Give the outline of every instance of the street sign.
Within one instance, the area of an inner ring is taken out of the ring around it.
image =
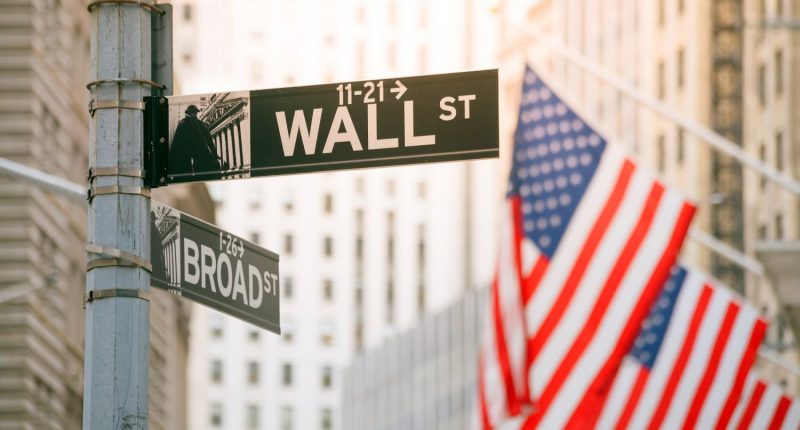
[[[280,335],[278,255],[168,206],[152,200],[151,207],[151,285],[187,298]]]
[[[498,157],[498,85],[497,70],[468,72],[340,83],[301,87],[169,97],[159,102],[164,115],[147,114],[146,118],[157,118],[148,127],[158,130],[150,133],[150,144],[159,135],[169,144],[159,146],[162,169],[155,170],[152,186],[217,179],[228,179],[334,170]],[[150,100],[147,109],[160,106]]]

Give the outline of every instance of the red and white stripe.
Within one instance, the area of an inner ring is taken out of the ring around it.
[[[731,430],[766,429],[795,430],[800,429],[800,401],[783,393],[780,387],[769,383],[759,378],[752,372],[747,379],[746,387],[734,415],[727,428]]]
[[[581,427],[587,417],[591,417],[602,399],[602,388],[610,382],[623,358],[630,348],[644,318],[667,278],[684,238],[695,208],[678,194],[665,188],[647,171],[639,168],[612,145],[608,145],[592,181],[570,222],[559,247],[532,293],[526,309],[526,322],[530,335],[528,344],[529,384],[539,410],[524,423],[526,428],[551,428]]]
[[[479,397],[482,428],[494,428],[508,418],[519,414],[529,402],[528,388],[525,382],[526,362],[526,334],[523,310],[523,282],[520,269],[521,259],[521,229],[519,199],[509,199],[505,209],[505,217],[501,230],[501,240],[496,277],[489,292],[488,302],[489,306],[486,316],[480,362]]]
[[[647,369],[635,360],[626,360],[616,377],[597,424],[597,429],[726,428],[740,399],[747,375],[751,368],[767,325],[752,306],[739,303],[727,289],[710,284],[706,277],[696,271],[689,270],[679,295],[662,345],[652,369]]]

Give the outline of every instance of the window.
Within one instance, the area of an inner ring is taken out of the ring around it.
[[[426,189],[426,183],[424,182],[419,182],[418,185],[418,197],[421,199],[425,199],[427,194]]]
[[[425,286],[424,282],[420,281],[417,290],[417,310],[419,315],[422,315],[424,313],[426,301],[425,299],[426,295],[425,290]]]
[[[320,424],[322,430],[330,430],[332,427],[332,411],[328,408],[324,408],[321,412],[321,420]]]
[[[331,366],[322,366],[321,384],[322,388],[329,388],[332,386],[333,370]]]
[[[658,137],[657,146],[657,162],[658,170],[663,173],[665,170],[665,160],[666,162],[665,151],[666,153],[665,143],[666,137],[662,134]]]
[[[783,136],[782,132],[777,132],[775,136],[775,165],[777,170],[783,170],[784,166],[784,161],[783,157],[784,153],[783,148]]]
[[[419,60],[419,69],[421,73],[425,73],[427,68],[427,52],[426,47],[423,45],[419,47],[418,56]]]
[[[247,380],[249,384],[258,384],[259,380],[259,366],[258,362],[252,361],[248,363]]]
[[[396,47],[394,43],[390,42],[387,47],[387,65],[389,69],[394,69],[396,64]]]
[[[289,201],[288,201],[284,203],[284,211],[287,213],[292,213],[293,211],[294,205],[293,207],[293,202]]]
[[[766,146],[763,141],[759,145],[759,157],[760,161],[765,162],[767,161],[766,150]],[[767,183],[767,179],[765,175],[760,175],[760,186],[763,190],[765,188]]]
[[[775,227],[775,240],[779,240],[783,239],[784,235],[783,218],[782,214],[776,214],[774,219]]]
[[[290,300],[293,296],[293,278],[289,277],[285,277],[282,282],[283,284],[281,289],[283,292],[285,298]]]
[[[682,128],[678,128],[677,132],[676,147],[676,160],[678,164],[683,163],[685,155],[684,153],[685,149],[685,133]]]
[[[355,249],[356,257],[360,260],[363,256],[363,239],[361,236],[357,236],[355,245]]]
[[[223,366],[221,360],[213,360],[211,363],[211,381],[215,383],[221,383],[223,379]]]
[[[332,322],[327,320],[321,322],[320,329],[320,338],[323,345],[329,346],[333,345],[334,341],[334,326]]]
[[[254,430],[259,428],[259,410],[258,406],[254,404],[250,404],[247,408],[247,414],[246,412],[247,420],[247,428],[250,430]]]
[[[363,348],[363,323],[359,322],[355,324],[354,333],[354,344],[356,351],[361,351]]]
[[[222,404],[218,403],[213,403],[210,408],[210,423],[212,427],[220,427],[223,422],[223,410]]]
[[[280,419],[281,425],[281,430],[293,430],[293,408],[290,406],[283,406],[281,409]]]
[[[282,369],[282,384],[285,386],[291,386],[292,384],[292,364],[290,363],[284,363]]]
[[[193,13],[192,6],[191,4],[185,4],[183,8],[183,19],[188,22],[192,20]]]
[[[663,25],[665,23],[666,19],[666,5],[665,7],[666,0],[658,0],[658,12],[657,10],[658,16],[658,23],[659,25]]]
[[[679,89],[683,87],[684,81],[684,49],[680,48],[677,53],[676,67],[676,71],[677,75],[676,84]]]
[[[394,195],[395,189],[395,183],[393,179],[389,179],[386,184],[387,194],[390,195]]]
[[[328,214],[332,213],[333,209],[333,196],[329,193],[324,196],[324,200],[323,204],[325,213]]]
[[[396,25],[397,23],[397,11],[396,2],[394,1],[389,1],[387,6],[388,12],[388,21],[390,25]]]
[[[762,105],[766,103],[766,66],[762,64],[758,69],[758,88],[759,100]]]
[[[216,314],[211,316],[210,317],[210,324],[211,334],[213,338],[218,338],[222,337],[223,333],[223,325],[224,321],[221,315]]]
[[[251,232],[250,235],[250,241],[256,244],[259,244],[260,242],[260,236],[258,232]]]
[[[287,320],[283,321],[281,329],[282,333],[281,336],[285,343],[291,343],[293,339],[294,335],[294,324],[293,320]]]
[[[387,281],[386,298],[386,308],[387,306],[386,322],[391,325],[394,321],[394,284],[392,280]]]
[[[363,304],[363,288],[359,287],[358,286],[355,290],[355,302],[357,306],[359,306]]]
[[[248,336],[249,340],[255,342],[259,340],[260,334],[259,330],[257,329],[250,329],[248,333]]]
[[[288,255],[292,254],[293,250],[293,236],[290,234],[286,234],[284,238],[284,253]]]
[[[660,61],[658,65],[657,76],[657,85],[658,97],[662,99],[666,96],[666,66],[664,61]]]
[[[333,246],[332,237],[328,236],[324,238],[323,249],[323,253],[325,257],[331,257],[333,254]]]
[[[775,64],[775,89],[776,95],[781,95],[783,88],[783,52],[779,50],[775,54],[774,60]],[[780,0],[778,3],[780,4]]]
[[[364,191],[364,178],[362,177],[357,177],[356,180],[355,187],[357,192],[359,193],[363,193]]]
[[[333,281],[330,279],[325,279],[323,282],[323,297],[326,302],[331,302],[333,298]]]
[[[684,6],[685,0],[677,0],[677,10],[679,14],[682,14],[684,10]]]
[[[775,13],[776,17],[781,18],[782,18],[783,14],[783,0],[776,0],[776,8]]]
[[[767,237],[767,232],[768,230],[766,225],[760,225],[759,227],[758,234],[758,238],[761,240],[765,240]]]

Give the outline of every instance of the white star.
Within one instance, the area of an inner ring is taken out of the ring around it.
[[[556,208],[558,206],[558,202],[556,198],[554,197],[549,197],[547,200],[547,207],[552,210]]]
[[[539,121],[542,117],[542,113],[540,109],[536,108],[535,108],[531,110],[530,114],[531,118],[535,121]]]
[[[538,201],[534,202],[534,209],[535,211],[541,213],[544,209],[544,205],[545,207],[543,200],[536,200]]]
[[[517,174],[517,175],[520,180],[523,180],[527,178],[528,174],[527,169],[523,168],[519,168]]]
[[[561,224],[561,220],[560,216],[556,215],[552,215],[550,218],[550,223],[553,227],[557,227]]]
[[[580,163],[585,166],[589,166],[592,162],[592,158],[591,154],[587,153],[583,153],[580,157]]]
[[[547,149],[546,145],[538,145],[537,149],[539,156],[546,156],[548,153],[548,147]]]
[[[570,175],[570,183],[575,186],[581,184],[582,180],[582,175],[579,173],[575,172]]]
[[[562,206],[566,206],[570,204],[571,202],[571,198],[569,194],[567,193],[562,193],[559,197],[559,202],[560,202]]]
[[[561,146],[560,141],[556,140],[552,140],[554,141],[551,141],[549,146],[551,153],[555,154],[561,151]]]
[[[544,247],[548,247],[550,245],[551,241],[550,237],[547,235],[542,235],[539,240],[540,244]]]
[[[527,184],[523,184],[520,188],[520,193],[523,197],[527,197],[530,193],[530,188]]]
[[[553,108],[552,105],[548,104],[543,107],[543,111],[544,117],[549,119],[553,117],[555,113]]]
[[[539,94],[541,99],[544,100],[548,100],[551,98],[552,94],[550,90],[548,88],[544,87],[540,90]]]
[[[547,225],[547,220],[544,218],[539,218],[536,224],[539,229],[542,230],[546,229],[548,224]]]
[[[571,138],[565,138],[564,141],[564,145],[563,145],[565,150],[568,151],[572,150],[574,147],[574,140]]]
[[[558,131],[558,127],[556,123],[552,122],[548,124],[546,129],[548,136],[554,136]]]
[[[560,116],[566,115],[567,109],[563,102],[559,102],[556,106],[556,113]]]
[[[538,182],[534,182],[531,187],[531,191],[532,191],[534,195],[538,195],[541,193],[542,189],[542,187],[540,183]]]
[[[570,125],[569,121],[565,120],[562,120],[559,124],[559,128],[561,132],[561,133],[565,134],[569,132],[570,130]]]
[[[577,166],[578,162],[577,157],[574,155],[569,155],[566,160],[566,163],[569,168],[574,168]]]
[[[599,136],[597,134],[593,133],[589,136],[589,142],[590,146],[594,147],[598,146],[601,140]]]
[[[555,171],[559,171],[563,169],[564,165],[564,162],[562,158],[555,158],[552,163]]]
[[[543,174],[549,174],[551,170],[552,169],[550,164],[545,162],[540,165],[540,169]]]
[[[537,165],[531,165],[531,166],[529,169],[531,177],[535,178],[536,177],[539,175],[539,169],[535,166]]]
[[[577,132],[583,129],[583,123],[579,120],[573,120],[572,125],[572,127],[573,131]]]
[[[568,181],[566,177],[567,176],[560,175],[562,176],[558,176],[556,180],[556,186],[560,189],[566,188]]]
[[[548,179],[544,181],[544,189],[546,192],[550,192],[553,191],[554,187],[554,184],[552,180],[550,179]]]
[[[532,85],[537,82],[537,79],[534,73],[530,71],[526,73],[525,78],[525,83],[529,85]]]

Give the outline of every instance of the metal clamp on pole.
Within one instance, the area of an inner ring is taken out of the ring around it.
[[[90,168],[88,172],[87,179],[90,183],[96,177],[120,176],[144,179],[144,173],[141,169],[110,167],[96,167],[94,168]]]
[[[90,13],[96,6],[104,4],[124,4],[137,5],[149,10],[162,16],[165,12],[159,9],[155,4],[148,2],[143,2],[139,0],[94,0],[87,5],[87,9]]]
[[[90,90],[95,86],[106,84],[123,84],[128,83],[133,84],[137,84],[150,86],[154,88],[164,90],[166,86],[158,83],[151,80],[135,78],[113,78],[109,79],[102,79],[89,82],[85,87]]]
[[[95,259],[87,262],[86,270],[88,271],[95,268],[104,267],[120,266],[127,267],[137,267],[152,273],[152,266],[150,262],[142,258],[127,252],[114,248],[109,248],[94,244],[86,244],[84,248],[87,253],[107,256],[112,258],[107,258]]]
[[[107,298],[118,297],[136,298],[148,301],[150,301],[150,293],[148,290],[136,289],[123,289],[115,288],[113,289],[92,290],[87,293],[84,293],[84,310],[85,308],[85,304],[93,301]]]
[[[150,198],[150,189],[148,188],[136,186],[112,185],[113,186],[91,187],[87,190],[87,200],[91,201],[96,195],[119,194],[141,195]]]
[[[89,104],[89,112],[91,116],[94,116],[95,111],[101,109],[121,109],[144,110],[144,102],[127,100],[98,100],[100,101],[91,100]]]

